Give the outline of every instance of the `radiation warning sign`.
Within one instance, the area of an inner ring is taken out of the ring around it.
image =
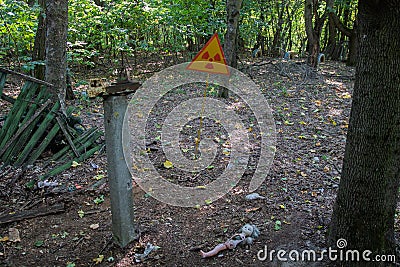
[[[199,52],[192,61],[185,69],[212,73],[217,74],[224,74],[229,75],[229,70],[227,66],[223,51],[217,33],[215,33],[202,49]]]

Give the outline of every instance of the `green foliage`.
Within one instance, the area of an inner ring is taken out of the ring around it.
[[[225,1],[183,0],[141,0],[133,1],[115,0],[101,0],[101,6],[96,5],[94,0],[69,0],[68,57],[70,66],[94,67],[100,64],[107,66],[114,63],[123,62],[139,54],[148,53],[168,54],[191,50],[190,53],[196,53],[214,32],[219,32],[222,43],[226,29],[226,20]],[[262,40],[266,49],[294,50],[302,54],[305,48],[304,11],[304,1],[298,0],[290,1],[244,0],[240,14],[240,37],[244,42],[244,48],[250,49]],[[28,6],[25,1],[5,0],[0,0],[0,61],[5,62],[21,62],[22,69],[26,71],[32,70],[35,65],[41,65],[45,62],[32,61],[32,52],[40,8],[38,5]],[[353,21],[355,16],[357,1],[353,0],[335,0],[335,6],[328,11],[341,10],[339,16],[347,18],[347,25]],[[324,26],[322,38],[326,38],[326,31]],[[322,13],[325,5],[320,5]]]
[[[8,61],[12,57],[21,61],[27,60],[24,57],[28,56],[32,50],[37,23],[37,18],[40,8],[36,4],[32,8],[28,6],[26,2],[22,1],[8,0],[0,1],[0,62]]]

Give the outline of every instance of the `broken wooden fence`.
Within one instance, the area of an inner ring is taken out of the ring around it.
[[[11,165],[15,167],[26,167],[33,164],[48,147],[57,135],[62,136],[65,146],[51,157],[48,161],[54,161],[58,162],[58,166],[46,174],[41,177],[43,179],[57,174],[65,170],[71,166],[74,161],[80,162],[90,157],[104,145],[96,142],[103,133],[96,128],[91,128],[82,132],[77,131],[75,128],[67,123],[67,119],[60,111],[60,102],[51,102],[51,84],[20,73],[0,68],[0,98],[13,104],[10,110],[6,116],[3,124],[0,129],[0,171],[3,166]],[[16,75],[23,79],[24,83],[17,98],[15,99],[3,94],[3,91],[8,75]],[[71,116],[74,108],[69,106],[67,109],[67,116]]]

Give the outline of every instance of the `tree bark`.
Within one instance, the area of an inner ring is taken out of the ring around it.
[[[47,0],[46,3],[46,63],[45,80],[54,85],[53,91],[53,100],[55,101],[59,100],[61,105],[61,109],[65,115],[66,113],[65,104],[67,65],[66,54],[67,36],[68,14],[68,0]]]
[[[277,57],[281,55],[283,47],[282,46],[282,26],[284,22],[283,17],[284,12],[285,8],[285,4],[283,0],[279,3],[277,0],[276,5],[276,11],[278,14],[278,18],[276,26],[274,27],[275,31],[273,38],[271,49],[272,55],[273,57]]]
[[[227,0],[226,6],[227,14],[227,30],[224,39],[224,52],[227,63],[230,67],[237,68],[237,52],[236,54],[239,21],[239,14],[242,2],[242,0]]]
[[[306,33],[308,42],[307,50],[309,54],[308,59],[308,64],[313,67],[316,68],[318,64],[318,58],[320,51],[320,38],[322,30],[326,16],[326,12],[320,17],[318,13],[319,5],[319,0],[306,0],[305,3],[304,13]],[[314,19],[314,24],[312,23]]]
[[[39,0],[38,3],[39,4],[41,8],[40,12],[38,16],[38,26],[36,32],[34,43],[33,55],[32,57],[33,61],[44,61],[46,57],[45,54],[46,27],[45,12],[46,7],[45,2],[45,0]],[[45,79],[45,66],[43,65],[35,65],[34,73],[34,77],[38,79],[43,80]]]
[[[358,49],[357,28],[357,19],[354,21],[352,30],[350,29],[343,24],[335,13],[330,13],[330,17],[333,21],[338,30],[343,34],[349,38],[349,48],[347,60],[347,65],[350,66],[355,66],[357,62],[358,55],[357,54]]]
[[[359,58],[356,68],[356,76],[353,99],[341,180],[333,213],[329,238],[332,246],[340,237],[348,240],[346,249],[371,250],[373,255],[382,254],[395,254],[394,227],[394,220],[400,177],[400,52],[400,7],[396,0],[365,0],[359,2],[358,10],[359,22],[358,27]],[[365,266],[365,262],[357,263],[353,261],[352,266]],[[375,266],[389,266],[384,264]]]
[[[223,49],[227,64],[233,68],[237,68],[237,45],[238,39],[239,17],[240,11],[242,3],[242,0],[226,0],[227,22],[227,29],[224,40],[224,45]],[[220,88],[219,92],[219,96],[224,98],[228,98],[228,90],[225,88]]]

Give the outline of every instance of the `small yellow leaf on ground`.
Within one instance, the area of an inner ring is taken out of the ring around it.
[[[4,242],[9,241],[9,237],[7,236],[3,236],[5,237],[0,238],[0,242]]]
[[[100,264],[103,260],[104,259],[104,255],[99,255],[99,256],[91,261],[95,262],[95,264]]]
[[[71,167],[76,167],[81,165],[81,164],[75,161],[73,161],[71,165]]]
[[[338,97],[345,99],[347,99],[351,98],[351,94],[350,94],[347,92],[343,93]]]
[[[286,208],[284,204],[282,204],[278,206],[282,209],[285,209]]]
[[[262,208],[260,207],[253,207],[255,208],[250,208],[245,210],[245,212],[249,213],[247,212],[253,212],[258,210]]]
[[[172,168],[173,167],[173,163],[171,161],[167,160],[164,162],[164,167],[168,169]]]
[[[327,173],[331,171],[330,170],[329,166],[326,165],[323,170],[326,174]]]
[[[100,180],[106,176],[103,174],[97,174],[99,175],[95,175],[93,178],[93,179],[98,180]]]
[[[316,100],[313,102],[317,105],[315,106],[319,106],[323,103],[322,102],[321,100]]]
[[[79,217],[82,218],[84,217],[85,213],[82,209],[77,212]]]

